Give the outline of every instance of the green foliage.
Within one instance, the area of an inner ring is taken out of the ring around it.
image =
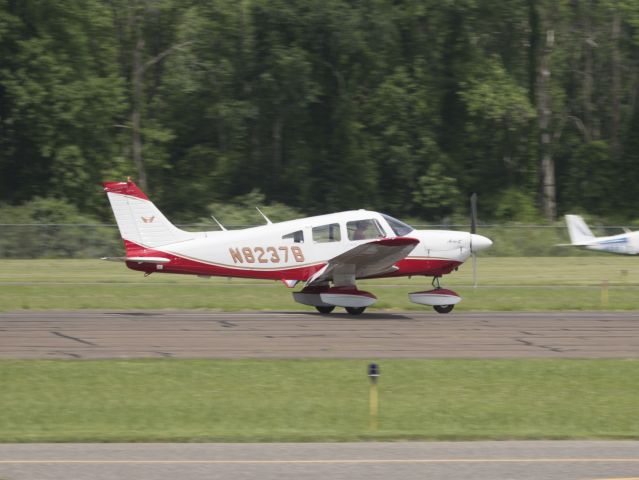
[[[498,197],[496,203],[497,205],[493,213],[495,220],[502,222],[514,221],[524,223],[536,223],[542,221],[535,203],[533,196],[516,187],[509,187]]]
[[[428,169],[426,175],[418,177],[418,187],[413,193],[413,200],[415,204],[422,208],[422,215],[429,218],[441,218],[450,215],[460,208],[462,199],[455,179],[445,175],[443,167],[437,163],[433,163]]]
[[[90,213],[96,206],[90,193],[106,172],[119,162],[118,148],[119,144],[118,133],[114,126],[123,110],[122,81],[117,72],[113,32],[110,28],[108,6],[98,0],[87,0],[80,2],[0,2],[0,17],[5,18],[3,33],[0,37],[0,50],[5,51],[3,65],[0,69],[0,101],[3,105],[0,117],[3,127],[0,134],[0,201],[17,202],[52,193],[61,198],[66,198]]]
[[[525,88],[517,83],[506,71],[498,57],[492,57],[486,61],[482,71],[478,74],[470,76],[467,80],[460,83],[462,90],[458,93],[466,106],[470,117],[491,123],[495,128],[516,130],[528,125],[530,120],[536,116],[533,106],[530,104],[528,94]]]
[[[0,0],[0,202],[16,205],[43,196],[54,196],[76,205],[82,213],[105,217],[104,198],[92,193],[99,181],[136,176],[132,130],[138,115],[143,168],[149,179],[149,193],[170,216],[192,220],[204,216],[211,200],[222,204],[256,189],[264,193],[264,202],[290,205],[308,214],[355,208],[374,208],[399,216],[427,216],[430,221],[460,213],[470,192],[478,192],[481,217],[515,218],[523,203],[538,209],[541,131],[548,132],[556,168],[560,213],[579,208],[600,215],[634,216],[632,202],[639,194],[639,176],[636,167],[638,115],[635,103],[639,10],[634,2],[532,2],[475,0],[466,2],[303,0],[206,1],[84,0],[34,2]],[[539,84],[543,61],[547,60],[549,124],[541,128]],[[545,54],[547,33],[554,32],[552,52]],[[526,199],[507,193],[517,189],[524,191]],[[523,216],[536,217],[527,207]]]
[[[0,258],[87,258],[113,254],[120,243],[116,229],[96,226],[96,219],[80,213],[77,207],[62,200],[50,198],[37,198],[21,206],[0,205],[0,224],[5,224],[1,227],[0,242]]]
[[[581,208],[593,214],[601,214],[613,211],[615,203],[619,202],[619,196],[614,191],[614,186],[616,182],[615,173],[611,166],[611,151],[607,142],[600,140],[580,145],[576,150],[569,172],[571,179],[569,186],[566,190],[566,196],[573,199],[574,204],[573,208]]]
[[[215,217],[226,227],[246,227],[262,224],[266,221],[257,211],[256,207],[260,209],[271,221],[276,222],[295,219],[303,216],[300,211],[277,202],[272,202],[266,205],[265,196],[258,190],[254,190],[247,194],[236,197],[230,201],[222,203],[216,202],[209,204],[207,208],[209,214]],[[210,216],[201,220],[201,223],[211,223]]]

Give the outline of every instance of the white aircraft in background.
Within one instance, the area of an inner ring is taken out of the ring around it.
[[[634,255],[639,254],[639,231],[632,232],[626,229],[626,233],[596,238],[581,216],[575,215],[566,215],[565,217],[571,243],[563,246],[573,246],[580,247],[591,250],[601,251],[619,254]]]
[[[356,280],[376,278],[421,275],[432,277],[433,290],[409,293],[411,302],[432,306],[438,313],[449,313],[462,298],[456,293],[440,287],[439,278],[455,270],[473,254],[492,246],[491,240],[475,233],[474,212],[471,232],[432,230],[417,230],[390,216],[368,210],[356,210],[275,223],[266,218],[266,225],[238,230],[225,230],[202,232],[188,232],[174,226],[130,179],[126,182],[107,182],[103,184],[114,213],[125,246],[126,256],[105,258],[125,262],[128,268],[146,273],[169,273],[279,280],[292,289],[300,282],[305,282],[302,289],[293,293],[295,302],[315,307],[320,313],[329,313],[336,307],[344,307],[349,314],[360,314],[377,300],[372,293],[356,289]]]

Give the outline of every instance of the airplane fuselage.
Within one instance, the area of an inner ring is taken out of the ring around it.
[[[635,255],[639,254],[639,232],[631,232],[627,233],[605,237],[597,237],[589,244],[582,246],[589,250],[609,252],[610,253],[630,255]]]
[[[130,256],[151,256],[169,259],[167,263],[145,263],[128,261],[127,266],[132,269],[147,272],[193,274],[207,276],[223,276],[262,279],[305,281],[325,266],[328,261],[360,244],[368,242],[376,238],[392,238],[397,236],[383,214],[377,212],[358,210],[325,215],[237,230],[193,233],[194,238],[151,249],[128,241],[127,248]],[[394,270],[366,277],[371,278],[412,275],[441,276],[451,272],[470,257],[471,234],[466,232],[434,230],[412,230],[405,235],[419,241],[409,255],[397,262]],[[353,239],[352,225],[357,222],[370,222],[374,229],[365,238]]]

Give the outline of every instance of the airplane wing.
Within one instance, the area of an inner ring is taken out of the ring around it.
[[[307,282],[307,286],[329,280],[335,275],[354,275],[356,279],[391,272],[397,268],[393,265],[408,255],[420,241],[418,239],[403,237],[376,240],[359,245],[329,260],[326,266],[317,272]]]

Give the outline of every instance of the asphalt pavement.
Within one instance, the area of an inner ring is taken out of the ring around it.
[[[465,313],[438,314],[372,312],[355,317],[344,314],[321,315],[303,312],[250,312],[228,313],[195,311],[50,311],[0,313],[0,358],[147,358],[151,357],[212,358],[639,358],[639,312]],[[239,480],[336,479],[365,480],[390,479],[487,480],[506,479],[529,480],[639,480],[639,441],[505,441],[497,442],[423,442],[304,444],[0,444],[0,480],[59,480],[82,479],[100,480],[145,479],[161,480],[230,479]]]
[[[427,442],[300,444],[28,444],[0,445],[0,478],[7,480],[68,480],[72,479],[115,480],[130,479],[179,480],[223,479],[298,480],[343,479],[356,480],[419,479],[458,480],[499,480],[506,479],[529,480],[639,480],[639,442],[619,441],[519,441],[515,442]]]
[[[356,316],[340,313],[322,315],[312,312],[289,311],[275,312],[142,311],[20,311],[0,313],[0,358],[76,358],[80,359],[164,357],[189,358],[517,358],[639,358],[639,312],[551,312],[529,313],[518,312],[452,313],[445,315],[417,312],[374,312]]]

